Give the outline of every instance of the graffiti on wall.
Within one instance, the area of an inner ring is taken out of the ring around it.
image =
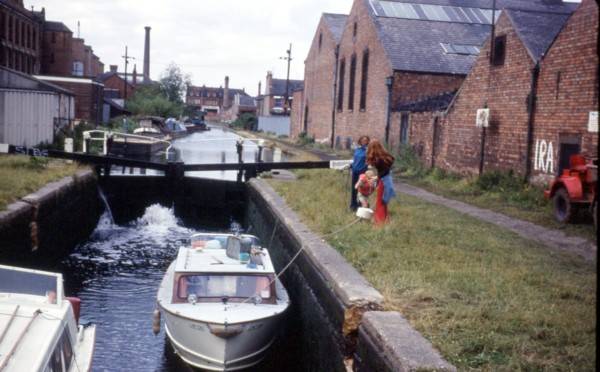
[[[535,144],[534,167],[535,170],[540,171],[544,173],[554,173],[554,155],[553,144],[551,141],[541,140],[537,139]]]

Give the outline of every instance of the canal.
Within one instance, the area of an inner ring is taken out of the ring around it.
[[[170,262],[175,259],[179,247],[184,244],[191,234],[208,230],[201,223],[185,224],[174,214],[174,208],[149,202],[142,214],[127,221],[114,222],[110,209],[104,212],[95,230],[88,240],[75,248],[71,254],[54,262],[25,262],[22,266],[58,271],[64,274],[66,295],[79,297],[82,302],[82,320],[97,324],[97,334],[93,366],[93,371],[191,371],[173,352],[166,338],[163,325],[159,334],[155,336],[152,331],[152,315],[155,305],[158,286]],[[211,131],[193,134],[175,143],[182,160],[191,163],[232,162],[238,160],[234,142],[240,137],[214,127]],[[268,353],[264,361],[253,369],[262,371],[299,370],[290,350],[294,347],[285,341],[288,324],[281,328],[279,339]],[[237,172],[192,172],[185,176],[230,180],[235,180]],[[255,144],[247,142],[244,151],[244,161],[254,161],[257,148]],[[229,230],[232,224],[245,222],[231,220],[217,227],[213,225],[210,230]],[[116,215],[120,205],[111,205]]]

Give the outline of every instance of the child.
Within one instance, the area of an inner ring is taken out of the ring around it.
[[[355,185],[355,189],[358,191],[357,195],[357,199],[361,207],[369,208],[369,204],[368,197],[374,192],[377,180],[377,177],[372,170],[368,170],[359,176],[359,180]]]

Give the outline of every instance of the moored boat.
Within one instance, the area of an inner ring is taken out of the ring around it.
[[[190,246],[180,248],[177,258],[169,266],[158,291],[157,302],[165,321],[165,331],[174,349],[185,362],[194,367],[217,371],[228,371],[246,368],[259,363],[273,342],[280,327],[282,318],[290,303],[287,292],[276,276],[268,251],[260,246],[259,238],[249,235],[217,234],[194,234]]]
[[[0,371],[13,372],[29,371],[44,372],[49,371],[60,372],[90,371],[94,349],[95,333],[95,326],[84,326],[79,324],[80,299],[64,297],[62,275],[60,274],[0,265]]]

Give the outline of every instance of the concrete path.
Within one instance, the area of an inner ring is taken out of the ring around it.
[[[466,203],[446,198],[407,184],[395,179],[395,187],[397,192],[413,196],[432,203],[442,205],[478,219],[498,226],[509,230],[527,239],[541,243],[550,248],[558,251],[562,251],[574,253],[589,261],[595,260],[597,256],[597,244],[580,237],[568,236],[561,231],[543,227],[532,223],[507,216],[503,214],[476,207]]]

